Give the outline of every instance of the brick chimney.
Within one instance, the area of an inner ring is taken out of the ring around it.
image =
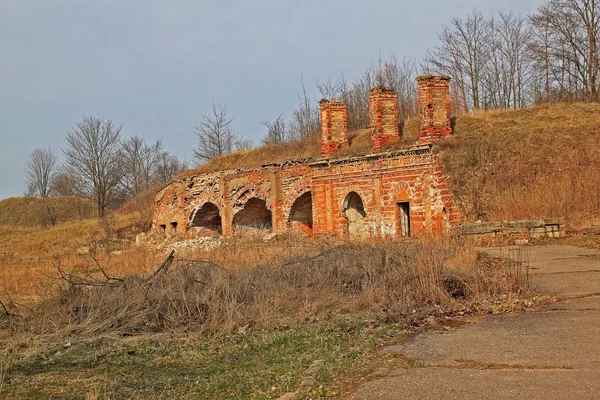
[[[321,142],[322,150],[321,152],[323,156],[328,156],[334,153],[338,150],[349,146],[348,141],[347,116],[347,107],[342,101],[322,99],[319,104],[320,108]]]
[[[399,124],[398,101],[397,95],[394,89],[381,86],[378,86],[370,91],[369,96],[369,113],[370,125],[372,129],[372,140],[375,149],[379,149],[385,145],[399,140]]]
[[[420,139],[420,143],[431,143],[441,138],[452,135],[452,131],[450,119],[450,97],[449,84],[450,78],[447,76],[424,75],[417,78],[419,99],[420,119],[420,128],[419,133]]]

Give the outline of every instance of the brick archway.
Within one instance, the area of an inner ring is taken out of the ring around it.
[[[413,200],[413,190],[408,183],[402,181],[394,185],[391,192],[392,196],[391,200],[395,202],[402,201],[409,201]]]
[[[222,220],[221,209],[213,202],[208,201],[203,203],[201,207],[196,208],[190,217],[189,228],[197,227],[209,231],[216,232],[220,234],[222,233]]]
[[[250,197],[242,208],[234,214],[232,221],[232,226],[234,230],[272,230],[273,226],[272,213],[268,207],[266,201],[257,197]]]
[[[361,239],[369,235],[366,223],[366,219],[367,213],[364,204],[364,200],[356,191],[352,191],[346,195],[344,199],[342,212],[347,222],[348,236],[350,238]]]
[[[363,190],[354,185],[347,188],[343,193],[344,193],[339,202],[339,213],[343,216],[346,205],[346,199],[350,193],[355,192],[362,199],[363,205],[364,210],[367,215],[369,214],[371,210],[366,204],[370,198]]]
[[[287,213],[286,222],[290,226],[294,223],[298,223],[303,227],[312,230],[313,222],[312,196],[312,192],[308,190],[309,191],[304,191],[301,195],[296,198],[289,209]]]
[[[229,201],[233,215],[243,209],[248,200],[252,198],[257,198],[265,202],[267,208],[270,210],[272,209],[270,194],[257,185],[246,183],[236,188],[236,192],[234,195]]]
[[[284,198],[283,205],[283,215],[284,221],[288,222],[290,218],[291,211],[294,204],[299,198],[308,192],[311,192],[311,188],[309,184],[305,184],[307,185],[302,185],[298,188],[294,190],[289,190],[286,194]]]

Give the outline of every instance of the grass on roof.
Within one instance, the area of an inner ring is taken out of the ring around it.
[[[289,160],[320,157],[321,148],[320,137],[314,136],[291,142],[267,145],[248,150],[242,150],[220,156],[196,168],[184,172],[176,178],[182,178],[195,175],[233,169],[257,167],[267,164],[279,163]],[[373,152],[372,143],[370,137],[370,129],[367,128],[349,133],[349,139],[350,147],[334,154],[331,158],[335,159],[369,153]],[[382,150],[403,148],[415,143],[418,139],[419,120],[409,120],[404,124],[402,138],[399,142],[388,145]]]

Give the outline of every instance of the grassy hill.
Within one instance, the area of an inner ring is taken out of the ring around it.
[[[600,222],[600,175],[596,171],[600,161],[600,104],[577,104],[550,104],[527,109],[480,111],[456,118],[454,137],[438,143],[441,160],[450,179],[452,189],[467,221],[484,220],[504,220],[545,217],[565,217],[572,225]],[[255,149],[224,155],[196,169],[184,172],[181,177],[220,170],[255,166],[297,158],[311,158],[320,156],[319,138],[309,138],[296,142],[265,146]],[[350,147],[333,155],[337,158],[372,152],[369,129],[350,132]],[[402,140],[386,147],[392,149],[408,146],[418,141],[419,120],[409,120],[404,123]]]
[[[326,367],[309,397],[339,397],[346,389],[392,365],[408,366],[410,361],[373,356],[382,345],[405,340],[408,327],[430,323],[445,324],[449,316],[519,310],[545,297],[532,296],[522,280],[525,274],[512,263],[478,256],[472,242],[438,240],[354,243],[338,243],[333,239],[282,237],[266,242],[259,238],[238,238],[210,251],[181,254],[168,272],[151,275],[166,256],[156,248],[132,245],[133,237],[147,226],[155,196],[153,188],[102,219],[81,216],[69,199],[8,199],[0,202],[0,300],[18,315],[0,311],[0,398],[128,398],[181,397],[220,398],[275,398],[296,388],[307,366],[316,359],[325,359]],[[600,161],[600,105],[559,104],[524,110],[480,112],[457,119],[455,135],[436,146],[460,205],[469,219],[510,219],[547,216],[567,216],[572,224],[594,221],[600,208],[600,180],[596,171]],[[315,139],[230,154],[187,174],[263,164],[294,158],[319,156],[319,143]],[[368,129],[352,133],[352,146],[335,157],[371,152]],[[418,121],[406,121],[403,140],[392,148],[416,142]],[[60,270],[100,286],[76,286],[61,279]],[[62,211],[55,225],[44,223],[42,217],[51,205]],[[106,276],[122,278],[115,286],[103,286]],[[89,255],[79,249],[89,247]]]
[[[229,169],[253,167],[266,164],[282,162],[286,160],[305,158],[316,158],[320,156],[321,148],[319,137],[310,137],[296,141],[262,146],[254,149],[238,151],[218,157],[200,167],[183,172],[180,177]],[[349,147],[332,155],[333,158],[341,158],[360,154],[373,153],[372,144],[370,137],[370,129],[365,129],[349,132]],[[419,120],[409,120],[404,123],[402,139],[398,142],[387,146],[386,149],[391,149],[408,146],[417,142],[418,138]]]
[[[59,197],[45,198],[23,197],[15,197],[6,199],[0,201],[0,226],[41,227],[48,226],[71,221],[81,220],[93,217],[95,210],[95,206],[92,201],[78,197]]]
[[[600,104],[550,104],[528,109],[477,112],[457,119],[454,136],[439,144],[441,160],[450,179],[451,186],[460,206],[468,220],[510,220],[526,218],[555,217],[564,217],[573,225],[584,225],[600,222],[600,175],[597,170],[600,165]]]

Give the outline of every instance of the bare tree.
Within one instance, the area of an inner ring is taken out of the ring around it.
[[[319,121],[319,111],[317,106],[308,95],[302,78],[301,77],[302,92],[298,97],[299,104],[293,111],[292,121],[289,126],[290,138],[293,139],[299,139],[307,137],[319,135],[320,130]]]
[[[84,185],[81,179],[76,175],[74,171],[67,166],[64,166],[58,169],[52,180],[50,190],[53,195],[60,196],[85,196]]]
[[[482,92],[483,88],[482,83],[483,76],[491,53],[490,49],[491,29],[490,23],[480,12],[473,10],[469,16],[464,20],[456,18],[452,20],[449,26],[445,27],[439,37],[441,43],[437,46],[426,57],[425,61],[433,70],[432,72],[445,74],[453,78],[453,83],[460,96],[464,111],[481,108],[483,104]]]
[[[107,206],[111,203],[117,187],[122,176],[122,169],[120,145],[120,135],[121,127],[117,127],[110,119],[104,119],[90,116],[86,116],[66,135],[67,146],[63,151],[69,171],[80,180],[84,193],[96,201],[98,215],[103,218]]]
[[[236,151],[245,151],[250,150],[254,148],[254,142],[250,139],[246,138],[242,138],[240,137],[235,140],[234,146]]]
[[[352,130],[364,128],[369,125],[369,117],[368,104],[369,92],[377,83],[377,69],[370,65],[358,79],[349,84],[342,80],[341,84],[342,96],[342,101],[346,104],[348,113],[348,128]]]
[[[528,49],[531,38],[531,29],[524,18],[512,13],[500,13],[497,19],[491,18],[489,23],[491,31],[490,38],[490,52],[488,63],[485,67],[482,74],[482,103],[484,108],[512,108],[523,107],[531,103],[531,86],[533,75],[533,61]]]
[[[262,140],[263,144],[270,144],[281,143],[286,141],[288,137],[287,127],[282,113],[277,118],[271,121],[262,121],[261,124],[267,128],[267,132],[265,136]]]
[[[181,162],[175,155],[170,154],[164,151],[160,156],[158,160],[157,167],[154,173],[154,183],[162,183],[167,182],[174,178],[175,176],[189,168],[185,162]]]
[[[414,83],[417,76],[415,60],[409,57],[404,57],[399,61],[396,55],[392,55],[387,59],[382,59],[380,55],[377,64],[377,69],[376,76],[380,78],[380,83],[386,86],[391,87],[396,91],[398,98],[399,116],[400,120],[404,120],[413,117],[417,115],[417,102],[418,94]]]
[[[57,156],[49,148],[45,149],[38,148],[38,149],[33,150],[27,163],[25,170],[26,176],[27,194],[33,196],[45,198],[50,196],[52,179],[53,179],[56,173],[56,168]]]
[[[121,142],[122,151],[123,175],[121,181],[122,186],[130,198],[142,192],[153,184],[153,176],[158,166],[160,159],[164,152],[162,141],[158,140],[151,144],[147,144],[144,139],[136,135]]]
[[[237,136],[233,133],[231,125],[234,119],[228,117],[226,107],[213,102],[211,112],[204,115],[200,125],[196,128],[196,132],[198,143],[196,147],[193,151],[195,157],[200,164],[226,153],[232,152]]]
[[[326,81],[322,81],[316,80],[315,83],[316,88],[318,89],[322,97],[326,99],[337,99],[341,97],[344,80],[343,74],[341,79],[333,81],[330,76]]]
[[[600,83],[600,56],[599,52],[600,20],[600,5],[597,0],[551,0],[546,4],[541,6],[531,20],[536,32],[537,41],[533,44],[532,48],[539,64],[546,66],[546,93],[554,92],[559,100],[584,100],[599,101]]]

